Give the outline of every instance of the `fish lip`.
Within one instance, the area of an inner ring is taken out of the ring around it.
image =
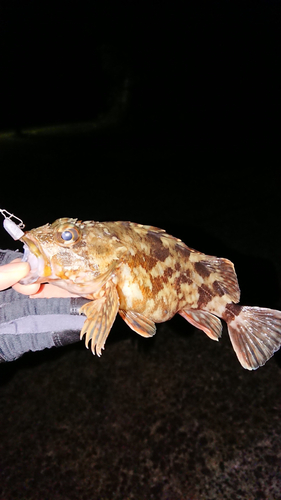
[[[24,253],[22,259],[23,262],[27,262],[30,266],[30,271],[27,276],[26,276],[18,282],[24,285],[28,285],[37,282],[41,278],[50,274],[46,270],[46,264],[45,259],[38,247],[33,241],[26,237],[20,238],[24,243]]]

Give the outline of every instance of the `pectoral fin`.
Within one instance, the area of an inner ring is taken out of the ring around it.
[[[219,340],[220,336],[221,336],[222,326],[220,319],[215,316],[207,311],[199,310],[189,310],[184,309],[178,312],[188,321],[193,325],[198,328],[205,332],[211,339],[215,340]]]
[[[81,340],[86,332],[85,343],[87,349],[90,339],[91,341],[91,349],[93,353],[100,356],[104,347],[105,343],[115,319],[119,308],[119,299],[115,285],[109,280],[96,295],[95,300],[87,303],[82,306],[79,312],[85,314],[87,318],[81,331],[80,338]]]
[[[156,327],[154,322],[139,313],[131,311],[119,310],[119,313],[122,318],[128,325],[131,329],[140,335],[144,337],[149,337],[153,336],[156,332]]]

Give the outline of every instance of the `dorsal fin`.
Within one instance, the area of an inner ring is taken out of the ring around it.
[[[204,278],[208,278],[212,273],[212,284],[213,288],[217,295],[227,295],[232,302],[238,303],[240,299],[240,290],[236,274],[233,263],[227,259],[223,258],[219,258],[205,255],[201,257],[203,258],[194,262],[194,266],[197,272]],[[195,258],[197,257],[195,254]]]

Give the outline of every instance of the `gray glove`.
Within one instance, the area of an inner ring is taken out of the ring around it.
[[[66,298],[32,299],[15,291],[13,288],[0,291],[0,362],[9,361],[13,361],[28,351],[36,351],[48,348],[61,346],[79,341],[80,331],[85,321],[85,315],[79,315],[79,310],[84,303],[89,301],[81,297],[73,298]],[[0,250],[0,265],[8,264],[12,260],[21,256],[20,252],[6,251]]]

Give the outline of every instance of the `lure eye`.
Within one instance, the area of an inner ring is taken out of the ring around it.
[[[65,245],[67,245],[75,243],[80,237],[80,235],[78,231],[75,227],[69,227],[69,225],[66,229],[58,231],[58,232],[56,236],[58,243]]]

